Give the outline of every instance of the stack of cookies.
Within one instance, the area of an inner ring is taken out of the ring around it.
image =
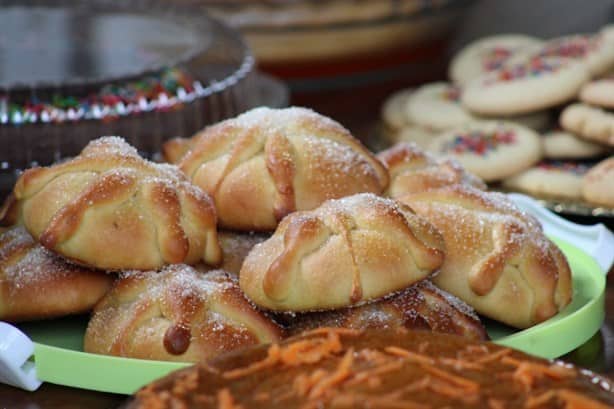
[[[413,90],[402,90],[390,96],[382,107],[385,135],[389,142],[411,141],[440,156],[453,157],[488,183],[501,184],[507,189],[523,191],[541,197],[589,202],[593,205],[614,208],[614,200],[603,193],[597,194],[595,184],[607,183],[608,167],[605,163],[595,172],[588,173],[596,163],[614,153],[614,114],[607,111],[614,108],[614,82],[607,75],[614,67],[614,36],[607,28],[596,34],[567,36],[546,41],[523,35],[499,35],[478,40],[461,50],[452,60],[449,72],[451,83],[430,83]],[[581,103],[573,103],[578,97]]]
[[[482,340],[488,336],[476,312],[520,329],[529,327],[552,317],[569,304],[573,292],[570,269],[560,250],[544,235],[538,222],[515,207],[504,195],[484,191],[486,185],[454,160],[435,157],[410,144],[401,144],[375,156],[337,122],[304,108],[273,109],[259,108],[207,128],[189,139],[169,141],[161,150],[174,164],[155,164],[144,159],[120,137],[104,137],[91,142],[77,157],[53,166],[26,170],[17,182],[0,215],[6,229],[0,237],[0,269],[2,288],[0,318],[13,321],[50,318],[94,309],[84,339],[84,351],[128,357],[192,362],[207,360],[223,352],[280,339],[322,326],[359,329],[422,329]]]

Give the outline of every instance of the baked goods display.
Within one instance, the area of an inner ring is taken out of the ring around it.
[[[149,162],[139,156],[136,150],[120,138],[108,137],[94,140],[75,158],[66,162],[48,167],[33,168],[24,172],[18,180],[13,191],[20,220],[31,234],[44,246],[79,264],[107,270],[136,269],[155,269],[169,263],[195,263],[201,260],[209,264],[220,264],[222,254],[217,240],[216,209],[208,195],[192,185],[176,167]]]
[[[523,35],[505,34],[479,39],[466,46],[453,57],[449,72],[452,84],[440,82],[422,85],[419,89],[403,89],[395,92],[395,102],[388,100],[383,104],[382,115],[385,124],[383,136],[391,145],[400,142],[413,142],[438,156],[455,158],[465,167],[497,189],[522,191],[542,199],[547,206],[555,211],[598,216],[614,215],[614,208],[587,195],[579,196],[577,172],[564,175],[571,183],[566,191],[560,190],[561,183],[536,188],[546,169],[537,163],[545,159],[550,174],[561,180],[563,173],[551,173],[557,166],[552,160],[570,162],[565,167],[586,170],[614,152],[614,100],[610,94],[614,83],[609,76],[601,77],[614,69],[614,36],[605,28],[598,33],[573,35],[547,40],[537,39]],[[490,121],[490,127],[517,127],[515,133],[523,136],[524,142],[512,141],[519,138],[499,138],[474,132],[485,121]],[[431,97],[436,103],[421,98],[426,90],[434,90]],[[526,128],[532,135],[530,144],[525,140]],[[416,108],[430,111],[416,117]],[[390,119],[390,111],[394,112],[394,120]],[[517,148],[515,154],[508,148]],[[551,122],[555,118],[560,126]]]
[[[21,176],[1,213],[5,224],[22,224],[51,256],[118,273],[111,290],[96,304],[84,338],[84,351],[134,358],[205,363],[223,352],[275,341],[323,326],[389,330],[417,329],[452,334],[475,340],[487,339],[486,331],[475,312],[521,329],[551,318],[571,301],[571,273],[563,254],[544,236],[539,223],[498,194],[485,191],[486,185],[455,160],[432,155],[411,144],[400,144],[377,155],[367,150],[338,123],[304,108],[279,110],[260,108],[207,128],[179,148],[179,165],[149,163],[119,137],[106,137],[93,141],[76,157],[50,167],[29,169]],[[503,135],[515,142],[523,137]],[[526,130],[518,124],[509,128]]]
[[[274,322],[250,305],[243,296],[236,280],[221,270],[201,274],[188,265],[170,265],[158,272],[130,272],[122,274],[108,294],[96,305],[84,337],[84,351],[103,354],[146,359],[192,362],[202,362],[223,352],[248,346],[281,340],[281,330]]]
[[[378,152],[377,157],[387,166],[390,176],[390,183],[385,193],[388,197],[397,198],[409,194],[451,185],[462,184],[470,185],[479,189],[486,189],[484,182],[478,177],[469,172],[455,160],[450,158],[445,159],[439,158],[419,148],[413,143],[401,142],[384,151]]]
[[[22,226],[14,226],[0,233],[0,320],[14,322],[19,321],[47,319],[72,314],[77,314],[89,311],[109,290],[113,281],[113,277],[103,272],[90,270],[67,262],[38,244]]]
[[[544,234],[538,221],[517,209],[505,195],[493,192],[486,192],[467,186],[456,185],[404,196],[398,200],[408,205],[419,215],[424,217],[440,231],[444,238],[446,253],[444,262],[439,271],[432,279],[436,285],[465,301],[481,314],[518,328],[526,328],[552,317],[570,303],[572,295],[571,271],[563,254]]]
[[[330,119],[304,108],[291,108],[278,110],[259,108],[247,112],[237,117],[207,128],[193,137],[193,145],[178,164],[191,181],[213,197],[218,211],[220,226],[241,230],[272,230],[283,217],[294,211],[313,209],[326,200],[363,192],[381,193],[388,184],[388,174],[380,162],[356,139],[342,126]]]
[[[392,200],[365,193],[327,201],[314,210],[292,213],[282,221],[271,238],[255,247],[246,258],[240,272],[240,284],[247,297],[260,307],[270,310],[292,312],[324,310],[355,305],[379,298],[402,289],[427,277],[443,263],[444,249],[441,235],[424,219],[415,215],[412,210]]]
[[[473,341],[448,335],[421,332],[333,330],[322,329],[269,346],[248,349],[238,354],[227,355],[204,365],[183,369],[154,382],[138,391],[133,400],[126,405],[127,409],[152,408],[321,408],[496,408],[585,408],[604,409],[614,407],[614,387],[610,381],[593,373],[562,362],[539,359],[511,349],[485,342]]]

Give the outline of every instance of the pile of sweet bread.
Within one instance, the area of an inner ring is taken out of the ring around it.
[[[391,95],[382,106],[383,133],[390,142],[411,141],[439,156],[444,155],[454,157],[469,170],[488,182],[506,190],[525,192],[540,198],[585,204],[589,207],[614,208],[614,191],[611,184],[614,177],[614,73],[614,26],[605,26],[599,33],[567,36],[546,40],[519,34],[504,34],[478,39],[459,51],[452,60],[449,69],[450,83],[442,82],[426,84],[416,89],[402,89]]]
[[[230,350],[275,341],[323,326],[362,329],[423,329],[481,340],[488,338],[478,314],[517,328],[526,328],[549,319],[568,305],[572,296],[571,272],[563,254],[544,234],[538,221],[518,209],[504,194],[486,191],[484,183],[454,160],[437,158],[406,142],[374,155],[336,121],[304,108],[272,109],[261,107],[206,128],[189,139],[169,140],[161,149],[169,163],[148,162],[120,137],[104,137],[90,142],[78,156],[51,166],[28,169],[20,176],[0,215],[4,227],[0,240],[0,319],[17,322],[93,311],[84,338],[84,351],[147,359],[201,362]]]

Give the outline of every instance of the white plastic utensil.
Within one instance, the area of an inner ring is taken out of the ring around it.
[[[580,225],[569,221],[557,215],[540,205],[537,201],[526,195],[515,193],[507,194],[518,207],[536,217],[541,223],[546,234],[559,238],[578,247],[593,257],[606,275],[614,262],[614,234],[601,223],[589,226]]]
[[[12,325],[4,322],[0,322],[0,382],[4,383],[30,391],[36,390],[42,383],[36,376],[36,369],[34,363],[28,359],[34,354],[34,344],[26,335]]]

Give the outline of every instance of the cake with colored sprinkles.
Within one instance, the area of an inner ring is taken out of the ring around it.
[[[92,140],[105,135],[120,135],[147,157],[154,155],[165,140],[177,136],[187,137],[208,124],[233,116],[251,107],[254,102],[246,96],[254,59],[236,32],[209,18],[199,9],[186,6],[168,7],[167,2],[154,0],[114,3],[103,0],[88,0],[76,6],[68,0],[52,0],[43,3],[35,0],[9,1],[0,8],[0,25],[3,29],[0,53],[0,144],[5,147],[0,154],[0,190],[8,190],[22,170],[32,166],[47,165],[77,154]]]

